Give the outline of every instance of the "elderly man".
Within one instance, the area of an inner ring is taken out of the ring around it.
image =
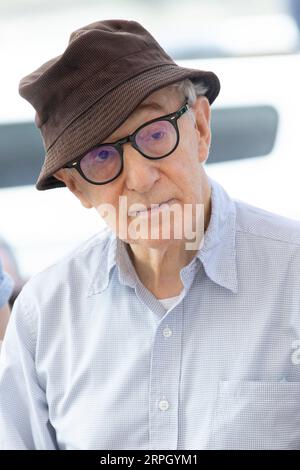
[[[300,300],[299,277],[300,255],[300,224],[230,198],[222,187],[206,175],[203,165],[208,156],[210,143],[210,106],[219,93],[219,80],[214,73],[178,67],[140,24],[132,21],[108,20],[94,23],[72,33],[68,47],[62,55],[49,61],[21,81],[20,92],[36,109],[36,123],[42,132],[46,151],[45,162],[37,183],[38,190],[67,186],[86,208],[95,208],[107,223],[107,228],[60,261],[30,280],[16,300],[4,342],[0,375],[0,440],[2,449],[293,449],[300,448]],[[163,236],[167,218],[169,235]]]

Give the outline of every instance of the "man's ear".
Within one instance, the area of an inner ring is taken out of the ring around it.
[[[82,188],[81,188],[79,183],[75,177],[71,172],[69,169],[69,171],[65,169],[60,169],[53,174],[54,177],[61,181],[65,183],[65,184],[68,188],[80,201],[83,206],[87,208],[91,208],[93,207],[89,200],[87,198]]]
[[[211,112],[210,105],[208,99],[204,96],[197,96],[196,102],[192,108],[195,116],[196,123],[196,127],[199,133],[199,159],[201,162],[205,162],[208,156],[211,140],[211,127],[210,129]]]

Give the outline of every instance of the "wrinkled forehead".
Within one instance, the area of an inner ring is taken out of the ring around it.
[[[163,112],[165,114],[173,112],[175,107],[181,104],[182,98],[177,88],[177,87],[171,85],[160,89],[154,92],[145,99],[133,112],[131,116],[137,114],[145,109],[156,109]]]
[[[137,127],[143,123],[154,118],[174,112],[182,103],[182,98],[177,88],[172,86],[167,86],[154,92],[139,104],[122,125],[111,134],[105,141],[110,142],[118,139],[133,132]]]

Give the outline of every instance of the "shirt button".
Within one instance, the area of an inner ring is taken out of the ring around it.
[[[172,335],[172,331],[169,327],[165,327],[167,328],[164,328],[163,333],[164,337],[168,338]]]
[[[166,400],[161,400],[159,403],[159,408],[163,411],[164,411],[168,410],[169,406],[169,402]]]

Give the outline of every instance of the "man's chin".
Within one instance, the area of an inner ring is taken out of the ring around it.
[[[167,238],[160,238],[156,239],[152,238],[139,238],[135,239],[127,238],[123,238],[122,240],[130,245],[137,245],[146,249],[158,249],[165,248],[170,245],[176,245],[176,244],[180,245],[184,242],[183,241],[182,239],[171,238],[165,239]]]

